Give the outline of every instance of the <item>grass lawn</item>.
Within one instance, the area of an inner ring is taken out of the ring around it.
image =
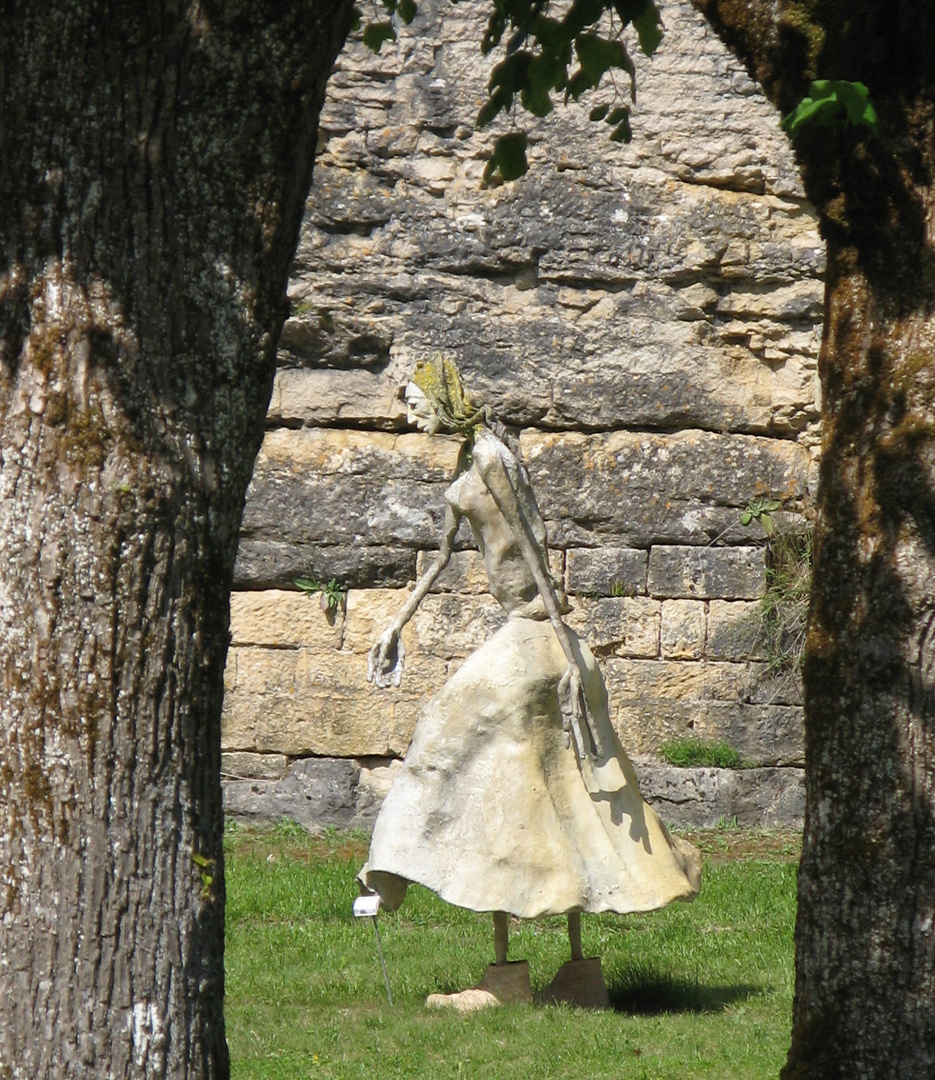
[[[392,1008],[387,1002],[371,920],[351,917],[356,872],[366,855],[366,835],[335,833],[315,838],[284,824],[262,832],[230,827],[226,837],[227,895],[227,1028],[234,1080],[450,1078],[457,1080],[535,1080],[539,1078],[665,1080],[776,1078],[784,1060],[789,1036],[793,985],[792,952],[798,838],[792,834],[750,833],[728,829],[692,835],[705,854],[702,891],[696,902],[644,915],[582,917],[584,955],[600,955],[615,1011],[595,1013],[561,1007],[508,1006],[466,1016],[424,1009],[426,994],[472,986],[493,956],[492,919],[444,904],[426,890],[413,886],[399,912],[380,915],[379,926],[393,994]],[[529,960],[533,991],[545,985],[568,955],[564,918],[511,925],[510,958]]]

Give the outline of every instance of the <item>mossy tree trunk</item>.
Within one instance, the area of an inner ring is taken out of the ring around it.
[[[818,209],[828,252],[825,325],[821,357],[823,440],[810,624],[804,675],[807,809],[796,934],[796,987],[792,1044],[783,1077],[925,1080],[935,1075],[935,187],[935,5],[833,0],[793,3],[786,0],[695,0],[724,38],[739,52],[785,114],[803,98],[812,78],[859,80],[868,86],[880,120],[877,135],[851,127],[806,129],[796,144],[808,194]]]
[[[229,1070],[222,1011],[224,889],[219,755],[222,678],[228,638],[228,598],[243,500],[264,426],[288,271],[310,182],[324,83],[350,24],[351,0],[31,3],[2,4],[0,55],[0,1078],[227,1077]]]

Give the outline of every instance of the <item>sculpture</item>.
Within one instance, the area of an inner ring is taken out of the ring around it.
[[[696,896],[701,879],[697,849],[670,835],[640,794],[635,773],[609,720],[606,690],[594,657],[561,617],[571,609],[549,574],[546,531],[523,464],[493,429],[488,413],[465,393],[456,365],[442,358],[419,364],[405,392],[409,421],[425,432],[457,433],[465,439],[456,477],[445,493],[445,525],[437,558],[368,655],[368,679],[380,687],[399,685],[405,662],[400,633],[449,560],[460,519],[466,517],[485,563],[491,592],[508,614],[507,622],[459,668],[421,710],[406,759],[375,821],[369,857],[358,877],[364,889],[377,891],[387,909],[398,907],[410,882],[422,883],[449,903],[494,914],[495,960],[478,986],[454,995],[432,995],[427,1004],[448,1004],[463,1009],[530,997],[527,966],[507,963],[508,919],[567,913],[571,958],[542,996],[587,1005],[607,1004],[599,958],[584,960],[580,940],[580,912],[640,912]]]

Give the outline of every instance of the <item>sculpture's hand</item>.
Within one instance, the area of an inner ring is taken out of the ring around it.
[[[377,687],[386,688],[393,686],[399,687],[403,673],[406,649],[395,627],[389,627],[377,640],[368,654],[367,681],[374,682]]]
[[[558,684],[558,693],[563,725],[564,744],[569,747],[571,738],[575,741],[577,751],[580,758],[602,756],[603,750],[602,743],[595,727],[591,721],[581,674],[576,664],[570,664]]]

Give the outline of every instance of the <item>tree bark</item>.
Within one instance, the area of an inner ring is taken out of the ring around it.
[[[828,249],[825,324],[821,358],[823,440],[809,632],[805,657],[806,817],[796,932],[796,986],[792,1039],[784,1080],[927,1080],[935,1074],[935,186],[935,5],[905,3],[696,0],[725,39],[735,48],[784,112],[793,109],[813,78],[860,80],[868,86],[880,120],[878,134],[845,126],[804,131],[796,146],[808,194],[817,207]]]
[[[0,1077],[227,1077],[229,1070],[222,1011],[224,888],[220,775],[220,718],[231,578],[245,491],[263,432],[291,259],[310,182],[324,82],[351,23],[351,0],[167,0],[155,4],[18,0],[0,5],[0,575]]]

